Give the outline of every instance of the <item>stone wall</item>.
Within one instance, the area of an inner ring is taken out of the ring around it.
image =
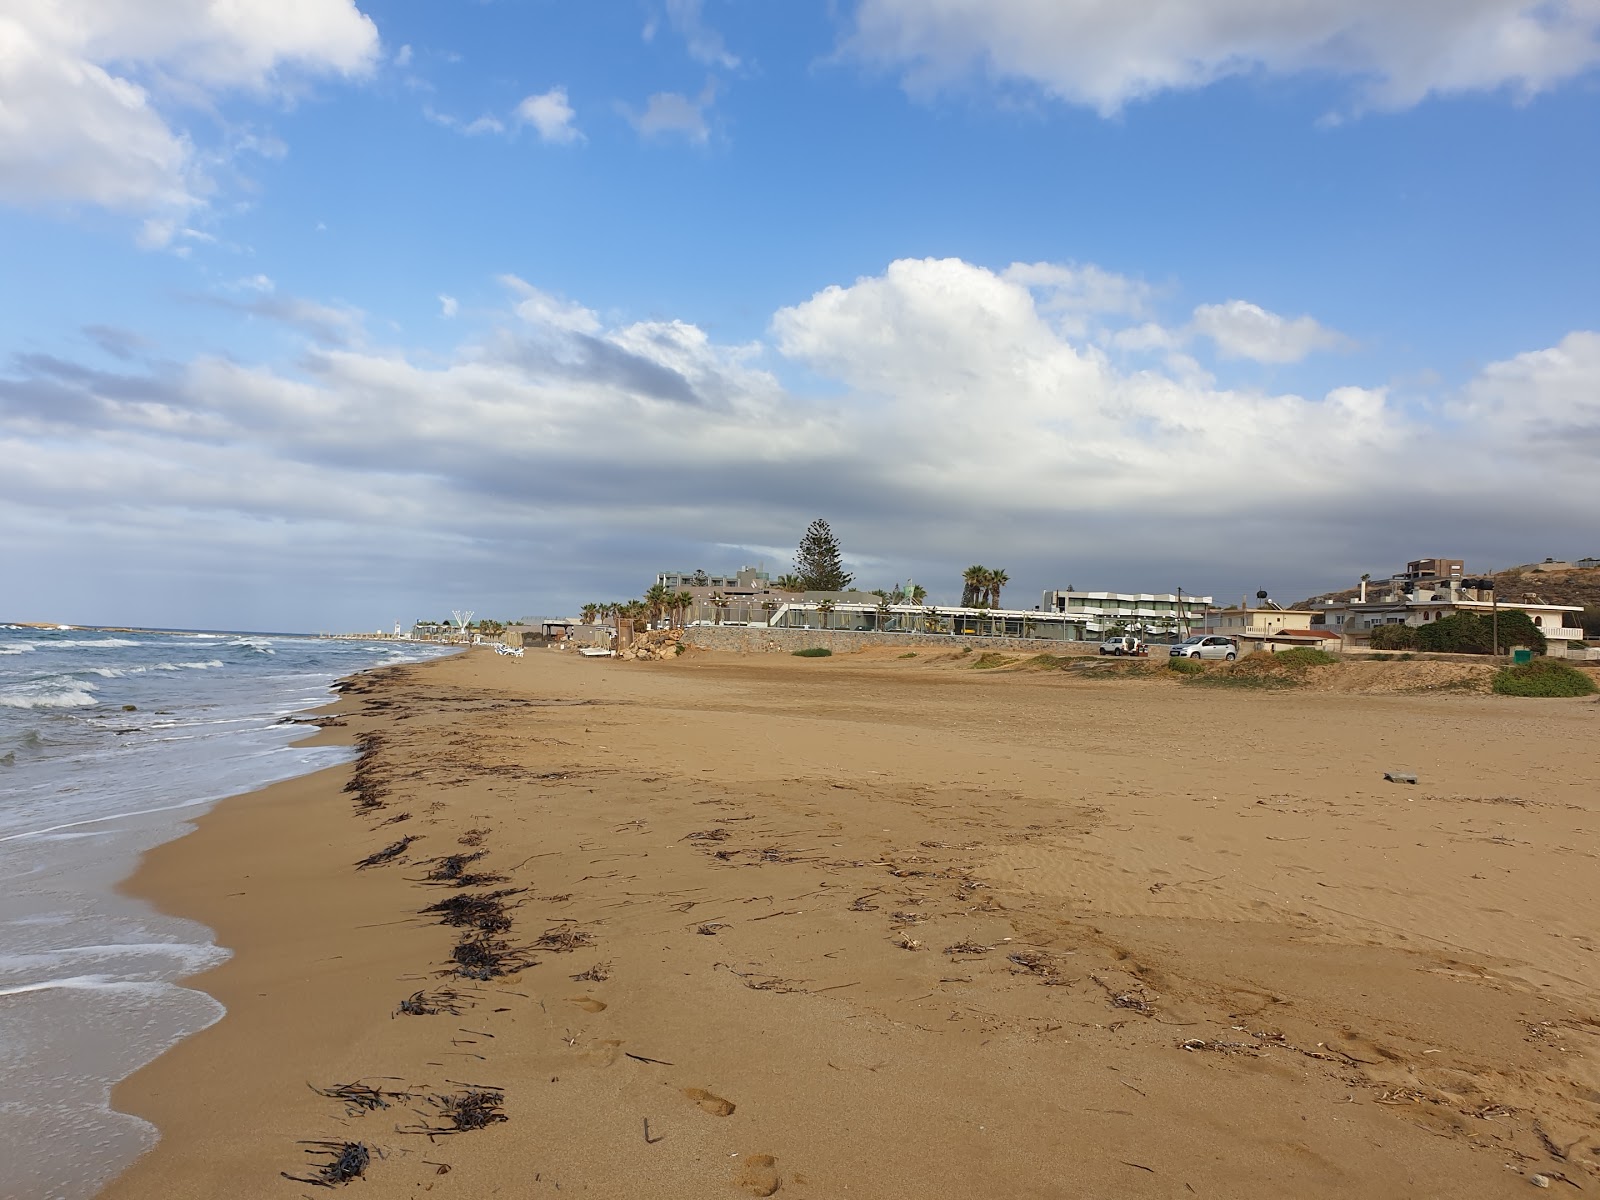
[[[1005,650],[1026,654],[1049,653],[1068,655],[1097,654],[1098,643],[1008,637],[790,629],[762,627],[694,626],[683,631],[683,643],[696,648],[743,653],[787,653],[811,647],[827,648],[837,654],[847,654],[872,646],[902,647],[908,649],[935,648],[953,650],[965,648]]]

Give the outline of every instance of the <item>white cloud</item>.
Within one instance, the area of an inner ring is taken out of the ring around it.
[[[582,305],[565,301],[537,288],[514,275],[506,274],[499,277],[499,281],[518,298],[513,309],[523,321],[532,326],[557,332],[591,334],[599,332],[602,326],[597,314]]]
[[[684,39],[690,57],[700,63],[732,70],[740,66],[740,59],[728,52],[721,34],[705,25],[702,16],[702,0],[666,0],[666,10],[670,24]],[[648,28],[645,40],[651,40],[655,30]]]
[[[505,125],[501,120],[491,114],[484,114],[469,122],[438,111],[429,106],[424,106],[423,113],[426,119],[435,124],[470,137],[488,134],[499,134],[505,132]]]
[[[1555,453],[1593,464],[1600,456],[1600,332],[1576,331],[1551,348],[1525,353],[1485,367],[1448,411],[1476,431],[1504,441],[1508,448],[1524,447],[1541,456]]]
[[[1336,331],[1328,329],[1309,316],[1286,318],[1243,300],[1231,300],[1224,303],[1198,306],[1193,313],[1193,330],[1213,340],[1223,359],[1245,358],[1264,363],[1296,363],[1314,351],[1339,349],[1350,346],[1350,340]]]
[[[456,298],[446,294],[440,294],[438,298],[441,311],[440,316],[446,319],[451,319],[455,317],[460,309]]]
[[[627,106],[621,106],[621,110],[642,137],[650,138],[680,136],[695,144],[705,144],[710,136],[705,113],[714,100],[714,86],[708,85],[697,98],[691,98],[681,93],[669,92],[651,94],[642,111],[635,111]]]
[[[87,204],[134,213],[179,214],[202,203],[210,187],[190,132],[178,123],[187,110],[207,110],[231,92],[273,97],[301,74],[359,75],[369,69],[379,44],[374,26],[349,0],[306,0],[287,6],[268,0],[170,0],[154,7],[125,0],[14,0],[0,16],[0,97],[4,97],[4,119],[0,121],[0,200],[23,205]],[[166,217],[158,215],[146,231],[145,241],[159,245]]]
[[[0,384],[0,518],[10,528],[101,529],[93,545],[173,554],[168,530],[203,512],[209,536],[257,547],[264,526],[281,532],[256,563],[288,598],[323,575],[312,546],[381,547],[384,529],[406,528],[405,555],[361,575],[363,592],[419,571],[414,557],[426,546],[428,588],[448,560],[453,585],[489,592],[514,564],[539,561],[541,579],[573,579],[572,590],[624,595],[688,543],[783,547],[819,512],[834,521],[852,555],[898,577],[917,563],[936,563],[951,579],[926,578],[940,603],[959,566],[978,552],[1031,582],[1096,579],[1128,591],[1173,583],[1233,590],[1242,571],[1251,585],[1331,587],[1328,563],[1377,565],[1445,542],[1474,557],[1526,537],[1526,512],[1539,512],[1541,537],[1579,537],[1600,522],[1600,497],[1589,484],[1600,441],[1600,333],[1574,332],[1555,346],[1492,364],[1456,395],[1438,398],[1430,423],[1379,388],[1351,383],[1314,396],[1221,385],[1176,352],[1160,367],[1129,369],[1088,339],[1063,332],[1046,283],[1105,297],[1091,304],[1137,308],[1121,287],[1087,288],[1085,266],[990,268],[951,259],[894,261],[880,273],[820,291],[774,313],[766,344],[726,345],[687,319],[620,321],[507,275],[508,306],[446,356],[373,346],[361,337],[360,313],[271,293],[214,301],[306,332],[281,364],[206,356],[172,366],[153,352],[113,360],[126,375],[37,355],[16,358]],[[772,368],[775,354],[823,380],[822,396],[787,389]],[[1173,350],[1133,317],[1154,349]],[[1448,471],[1416,472],[1415,462],[1448,463]],[[1394,479],[1406,479],[1404,505],[1395,507]]]
[[[1364,106],[1399,110],[1434,95],[1507,88],[1522,96],[1535,94],[1572,79],[1600,64],[1600,7],[1591,0],[1339,0],[953,0],[861,0],[849,48],[867,60],[905,69],[912,88],[936,88],[970,74],[1027,82],[1062,100],[1112,114],[1131,102],[1169,90],[1192,89],[1238,75],[1316,73],[1351,79]]]
[[[542,140],[548,143],[567,144],[578,140],[583,136],[574,124],[575,112],[570,105],[565,87],[557,86],[544,93],[526,96],[517,106],[515,114],[520,122],[534,127]]]
[[[409,66],[413,58],[413,50],[411,44],[405,44],[400,47],[393,57],[392,61],[395,66],[402,68]]]

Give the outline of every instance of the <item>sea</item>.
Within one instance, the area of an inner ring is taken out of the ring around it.
[[[312,730],[284,719],[330,702],[334,681],[359,671],[450,654],[451,648],[426,643],[207,632],[105,632],[0,625],[0,1196],[8,1200],[85,1200],[156,1142],[155,1128],[109,1104],[113,1084],[224,1014],[218,1001],[176,981],[224,961],[229,953],[202,924],[166,915],[116,891],[144,850],[182,835],[216,800],[351,759],[349,748],[296,746]]]

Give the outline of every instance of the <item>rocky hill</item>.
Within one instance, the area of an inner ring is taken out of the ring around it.
[[[1584,606],[1581,622],[1590,635],[1600,636],[1600,568],[1551,569],[1543,564],[1527,564],[1492,573],[1496,590],[1502,600],[1511,601],[1533,598],[1542,603]],[[1326,593],[1297,602],[1293,607],[1304,608],[1325,596],[1336,599],[1349,599],[1359,595],[1359,587]],[[1468,577],[1482,577],[1470,571]]]

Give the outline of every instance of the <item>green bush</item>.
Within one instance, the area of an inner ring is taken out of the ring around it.
[[[918,652],[911,651],[899,655],[898,658],[903,659],[909,659],[918,657]]]
[[[793,656],[812,658],[831,657],[833,652],[829,649],[821,647],[811,647],[792,652]]]
[[[1375,650],[1390,650],[1413,649],[1418,645],[1417,630],[1410,626],[1402,624],[1378,626],[1372,629],[1369,639],[1369,646]]]
[[[1203,663],[1199,660],[1186,657],[1173,656],[1168,658],[1168,669],[1183,675],[1199,675],[1204,673],[1205,668]]]
[[[1427,651],[1450,653],[1489,654],[1493,651],[1495,622],[1491,616],[1462,611],[1416,628],[1416,648]],[[1546,638],[1526,613],[1512,610],[1500,611],[1498,619],[1499,643],[1502,652],[1512,645],[1527,646],[1540,655],[1546,652]]]
[[[1333,665],[1341,661],[1337,656],[1317,648],[1301,647],[1279,652],[1273,655],[1273,661],[1295,667],[1303,667]]]
[[[1492,683],[1492,691],[1504,695],[1539,697],[1572,697],[1592,695],[1599,691],[1593,678],[1584,672],[1558,660],[1542,659],[1528,664],[1508,666],[1497,672]]]

